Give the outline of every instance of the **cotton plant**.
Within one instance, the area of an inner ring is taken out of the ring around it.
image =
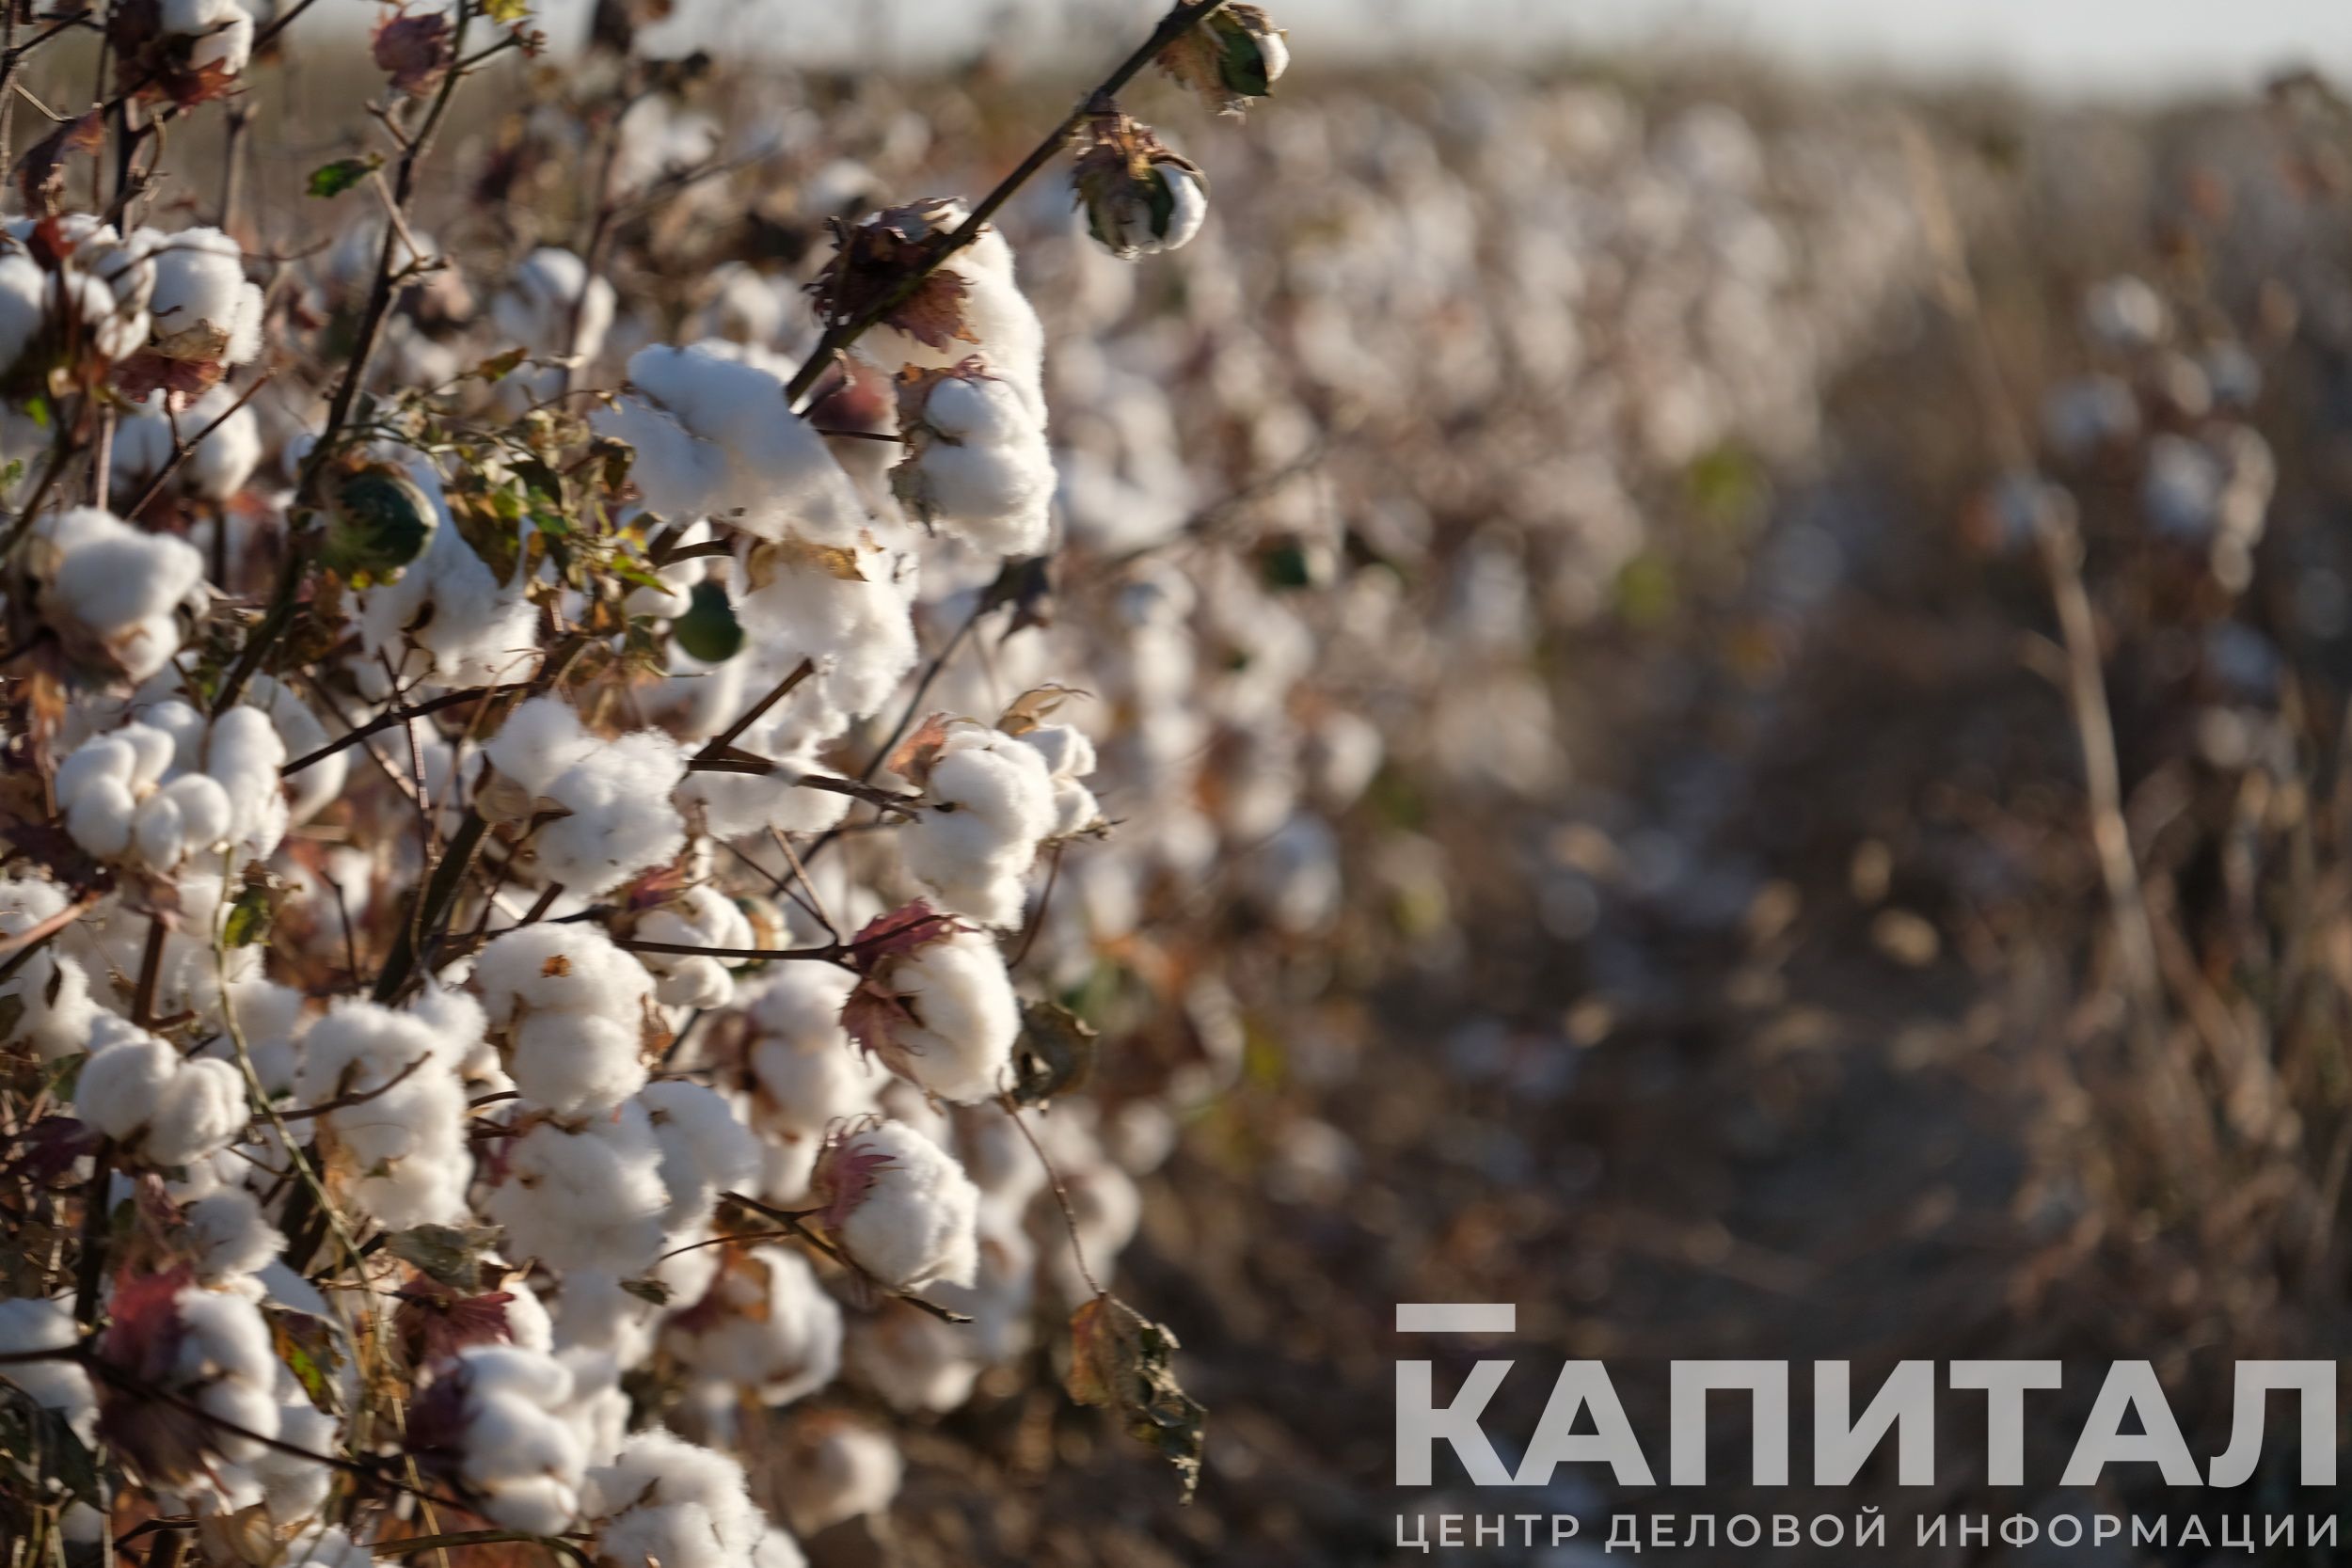
[[[807,202],[842,221],[802,260],[723,268],[685,298],[637,265],[664,227],[635,222],[720,168],[721,126],[666,98],[582,84],[617,137],[595,239],[577,251],[423,209],[456,198],[434,159],[441,113],[482,64],[537,37],[501,10],[390,13],[373,36],[386,150],[316,169],[306,198],[344,203],[325,245],[246,250],[261,224],[232,180],[217,226],[166,222],[155,194],[181,123],[226,93],[271,94],[280,23],[225,0],[170,0],[116,19],[106,166],[129,171],[105,217],[72,210],[88,140],[69,121],[26,156],[0,248],[0,437],[10,578],[0,691],[0,1210],[57,1238],[0,1268],[0,1381],[56,1418],[103,1486],[0,1466],[0,1520],[42,1541],[99,1542],[106,1499],[270,1563],[375,1560],[419,1525],[580,1550],[615,1568],[795,1568],[805,1534],[887,1515],[907,1465],[890,1433],[837,1417],[845,1385],[901,1413],[952,1412],[1106,1287],[1135,1227],[1133,1181],[1098,1148],[1039,1134],[1076,1094],[1088,1026],[1053,999],[1073,938],[1049,920],[1062,864],[1116,844],[1107,736],[1049,715],[1107,647],[1047,634],[1061,483],[1049,415],[1047,325],[1018,272],[1003,198],[879,206],[902,152],[803,168]],[[1200,241],[1207,179],[1170,153],[1105,210],[1106,242],[1141,256]],[[523,188],[565,117],[539,115],[477,169],[482,190]],[[771,1423],[791,1427],[789,1480],[755,1505],[746,1472]],[[969,623],[1023,615],[983,671]],[[803,162],[822,138],[798,122],[760,155]],[[926,691],[998,720],[927,719]],[[1161,24],[1170,46],[1211,13],[1193,3]],[[1061,1156],[1076,1180],[1067,1216],[1049,1196]]]

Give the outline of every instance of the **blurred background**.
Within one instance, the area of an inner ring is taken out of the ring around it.
[[[1656,1461],[1668,1358],[1846,1356],[1869,1388],[1899,1357],[2065,1357],[2076,1375],[2032,1413],[2029,1474],[2053,1480],[2108,1359],[2154,1359],[2201,1456],[2226,1445],[2232,1360],[2337,1354],[2352,1322],[2343,1191],[2352,1164],[2352,774],[2344,768],[2352,627],[2351,8],[2321,1],[1347,3],[1276,0],[1295,63],[1242,125],[1147,77],[1125,104],[1209,172],[1210,217],[1190,246],[1129,267],[1089,244],[1051,175],[1002,215],[1046,325],[1064,532],[1047,627],[986,626],[971,707],[1072,667],[1093,673],[1114,844],[1061,866],[1047,943],[1055,986],[1103,1031],[1090,1222],[1122,1291],[1181,1337],[1185,1382],[1213,1412],[1199,1502],[1057,1389],[1048,1348],[908,1437],[910,1481],[888,1534],[819,1543],[820,1561],[1235,1566],[1385,1562],[1399,1513],[1477,1511],[1475,1493],[1389,1486],[1395,1301],[1516,1301],[1521,1373],[1492,1408],[1506,1462],[1563,1356],[1607,1356]],[[790,355],[812,337],[803,296],[831,218],[990,185],[1157,16],[1148,4],[607,4],[598,14],[653,54],[710,53],[634,107],[611,177],[662,194],[609,236],[607,262],[648,319],[615,322],[606,365],[683,324]],[[596,68],[562,50],[465,102],[423,219],[482,277],[583,231]],[[251,224],[288,258],[332,234],[299,171],[358,149],[362,6],[295,28],[286,90],[254,123]],[[1981,1407],[1948,1402],[1936,1493],[1899,1493],[1876,1466],[1836,1506],[1885,1502],[1900,1544],[1915,1512],[2084,1510],[2093,1498],[1981,1485]],[[1729,1481],[1696,1498],[1629,1497],[1567,1479],[1526,1511],[1579,1512],[1753,1506]],[[2233,1505],[2313,1509],[2283,1448]],[[470,303],[413,299],[403,342],[424,355]],[[1719,1401],[1715,1473],[1742,1473],[1747,1442]],[[2180,1507],[2120,1470],[2103,1507]],[[558,8],[546,25],[569,45],[590,19]],[[934,647],[969,600],[931,610]]]

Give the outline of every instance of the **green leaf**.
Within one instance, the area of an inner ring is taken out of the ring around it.
[[[745,637],[723,586],[707,580],[692,587],[691,610],[673,622],[673,639],[679,648],[703,663],[717,664],[733,657],[741,650]]]
[[[494,23],[502,26],[513,26],[528,20],[531,14],[530,0],[484,0],[483,12]]]
[[[330,198],[341,195],[364,180],[383,164],[384,160],[380,154],[372,153],[364,156],[340,159],[316,168],[310,176],[307,184],[308,194],[315,198]]]
[[[526,349],[519,345],[505,352],[483,360],[476,366],[471,373],[491,384],[495,384],[514,372],[528,356]]]
[[[275,903],[269,885],[262,883],[247,883],[235,896],[224,926],[223,938],[225,945],[233,948],[254,945],[267,941],[274,922]]]
[[[342,1367],[343,1359],[333,1324],[316,1315],[267,1305],[262,1308],[268,1321],[277,1355],[297,1380],[311,1403],[325,1415],[341,1416],[342,1408],[342,1391],[333,1375]]]

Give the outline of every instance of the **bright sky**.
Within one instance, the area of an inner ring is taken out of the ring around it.
[[[2247,88],[2285,64],[2313,65],[2341,79],[2352,79],[2352,0],[1267,0],[1278,19],[1292,31],[1299,60],[1470,43],[1510,55],[1534,47],[1647,42],[1662,48],[1722,47],[1830,69],[1891,67],[1907,74],[2019,77],[2047,89],[2139,95],[2192,87]],[[1088,57],[1116,52],[1117,41],[1137,36],[1165,8],[1162,0],[685,0],[666,34],[690,30],[703,42],[834,60],[875,50],[910,64],[961,54],[996,19],[1019,18],[1020,35],[1043,53],[1083,47]]]

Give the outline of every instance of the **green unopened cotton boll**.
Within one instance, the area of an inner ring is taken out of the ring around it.
[[[396,580],[405,568],[423,555],[437,526],[437,511],[420,486],[404,473],[387,467],[368,467],[344,477],[335,484],[322,551],[321,562],[345,578],[365,583]]]

